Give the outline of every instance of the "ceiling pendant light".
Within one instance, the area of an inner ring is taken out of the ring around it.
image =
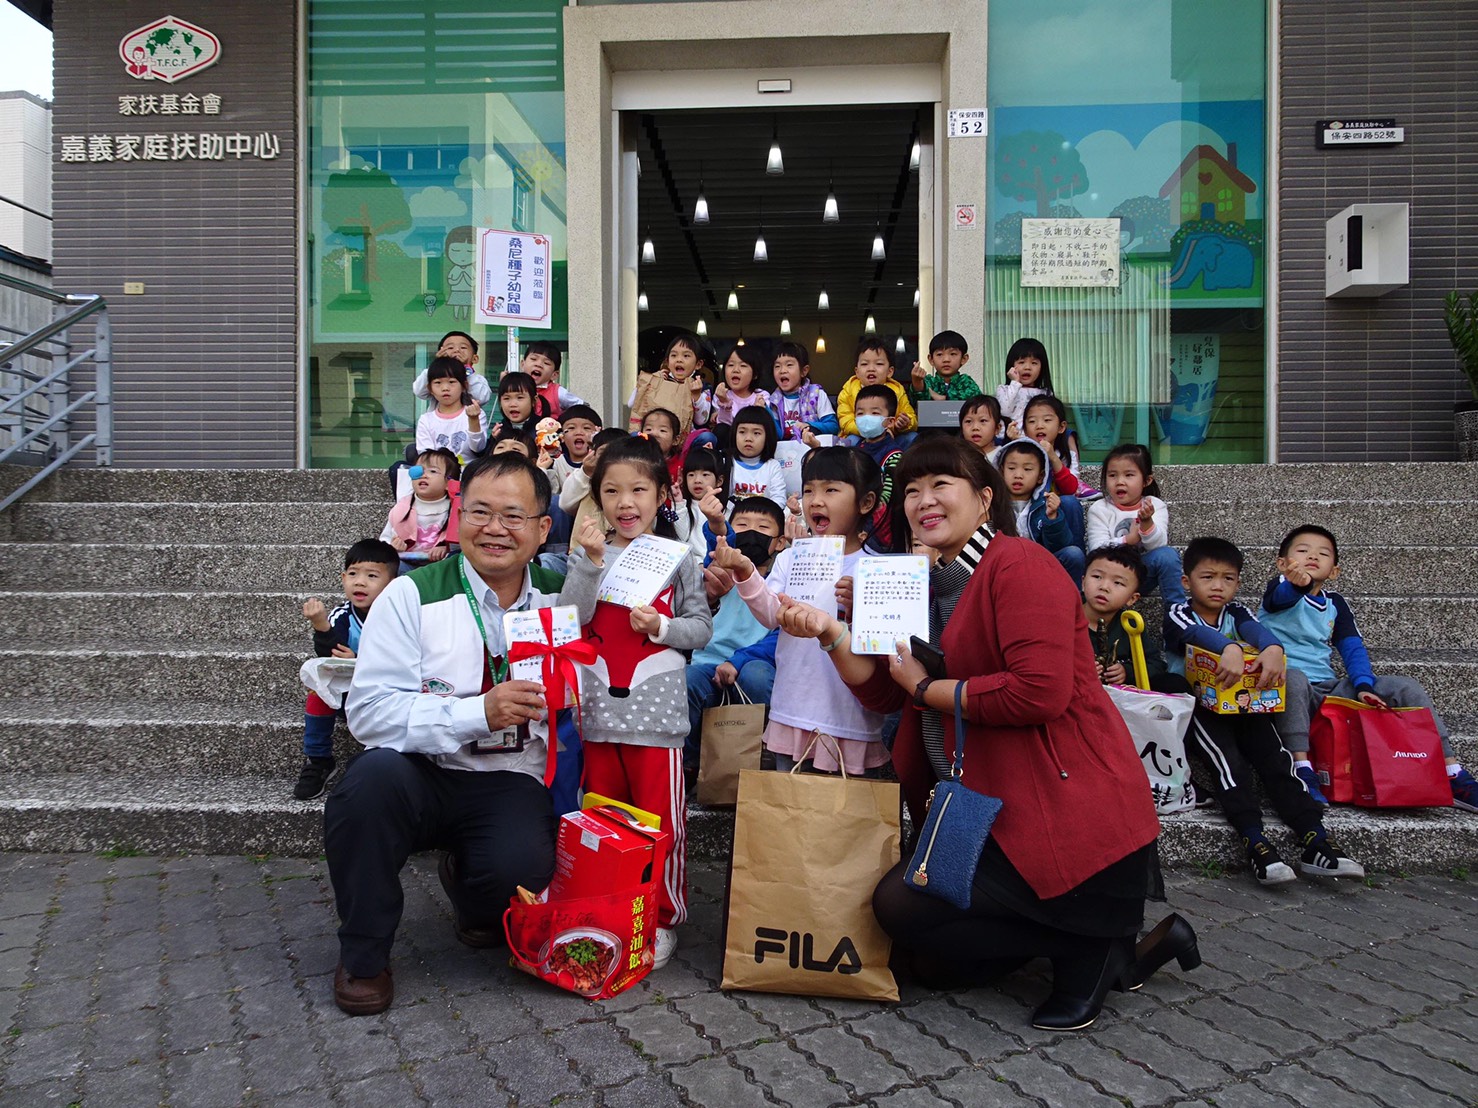
[[[829,295],[823,287],[818,297],[818,310],[824,311],[829,310]]]
[[[768,262],[767,246],[761,228],[757,236],[754,247],[753,258],[755,262]]]
[[[746,345],[746,341],[743,335],[742,328],[741,326],[736,345],[742,347]]]
[[[909,168],[912,172],[920,169],[921,151],[920,143],[916,140],[912,145],[910,157]]]
[[[696,334],[699,336],[706,336],[708,332],[706,320],[700,316],[696,329]]]
[[[829,181],[828,193],[824,204],[823,223],[834,223],[839,222],[839,209],[833,186]]]
[[[920,306],[921,298],[921,292],[920,288],[916,287],[913,297],[913,302],[912,307],[917,308]]]
[[[876,324],[875,317],[870,313],[866,318],[864,329],[866,334],[876,334]]]
[[[790,336],[792,332],[789,319],[786,317],[781,319],[780,328],[780,335]]]
[[[700,161],[700,179],[697,198],[695,204],[693,224],[709,224],[709,209],[705,194],[702,163]]]
[[[818,327],[818,337],[815,346],[815,352],[819,354],[824,354],[827,349],[826,341],[822,329]]]
[[[639,291],[639,295],[637,301],[637,306],[639,311],[644,312],[649,309],[649,301],[644,289]]]
[[[905,350],[905,339],[900,330],[900,332],[897,337],[895,345],[895,350],[897,354],[903,354]]]
[[[880,230],[880,222],[875,225],[875,234],[872,246],[871,255],[871,259],[875,261],[883,261],[886,257],[884,240]]]
[[[651,264],[655,262],[655,254],[654,245],[649,232],[644,236],[641,252],[641,260],[643,264]]]
[[[778,141],[778,121],[772,124],[772,143],[769,149],[766,165],[766,173],[772,175],[779,175],[784,173],[782,153]]]
[[[728,310],[738,310],[739,306],[737,294],[736,290],[731,289],[727,298],[727,306]]]

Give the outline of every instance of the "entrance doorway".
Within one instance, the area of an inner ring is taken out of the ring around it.
[[[720,358],[735,341],[756,345],[764,362],[779,341],[790,339],[812,351],[812,378],[834,395],[852,372],[855,342],[869,327],[895,351],[900,377],[906,376],[918,349],[921,285],[921,176],[932,138],[933,103],[759,109],[624,111],[621,116],[622,149],[634,155],[637,169],[634,239],[622,254],[636,259],[635,362],[655,367],[674,329],[702,330]]]

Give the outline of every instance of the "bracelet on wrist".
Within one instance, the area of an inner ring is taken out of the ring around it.
[[[823,644],[821,648],[825,653],[833,653],[850,634],[850,628],[846,623],[842,623],[840,632],[830,644]]]

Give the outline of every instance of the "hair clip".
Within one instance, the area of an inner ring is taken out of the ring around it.
[[[633,433],[633,437],[639,437],[650,442],[651,437],[646,431],[638,431]]]
[[[663,520],[669,524],[675,524],[678,518],[678,513],[674,505],[669,501],[665,501],[658,507],[658,514]]]

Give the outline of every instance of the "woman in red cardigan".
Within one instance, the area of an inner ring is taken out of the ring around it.
[[[883,878],[874,895],[875,915],[897,944],[913,953],[915,967],[926,981],[959,987],[1006,971],[1034,957],[1048,957],[1053,966],[1053,992],[1032,1016],[1034,1026],[1055,1031],[1086,1027],[1096,1019],[1109,987],[1135,987],[1173,956],[1187,969],[1199,963],[1194,933],[1184,919],[1172,914],[1135,950],[1146,897],[1157,878],[1155,847],[1159,826],[1144,772],[1126,728],[1098,680],[1079,593],[1053,556],[1041,546],[1015,537],[1011,507],[1000,477],[982,456],[958,440],[934,437],[906,452],[893,477],[913,536],[941,553],[931,577],[931,639],[944,653],[946,678],[931,679],[903,642],[895,655],[852,656],[845,624],[813,608],[791,604],[781,614],[781,627],[791,634],[818,637],[862,704],[877,712],[905,709],[892,755],[916,827],[922,825],[932,784],[948,776],[954,753],[954,688],[964,683],[964,783],[1004,801],[976,870],[972,905],[967,911],[904,884],[906,860]]]

